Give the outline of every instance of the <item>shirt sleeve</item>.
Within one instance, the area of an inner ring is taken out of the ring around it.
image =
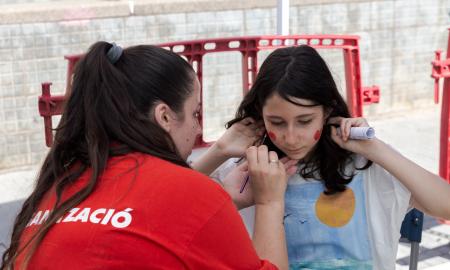
[[[266,260],[262,260],[258,257],[247,232],[237,211],[231,200],[227,200],[219,209],[197,233],[188,247],[186,253],[186,263],[189,269],[215,269],[219,270],[224,269],[259,269],[272,270],[278,268]]]
[[[391,269],[395,264],[395,257],[391,254],[397,254],[398,243],[400,236],[400,230],[402,222],[409,208],[409,203],[411,195],[410,191],[399,181],[382,167],[374,162],[371,167],[365,171],[366,203],[366,209],[372,245],[372,250],[374,258],[374,269]]]
[[[227,174],[240,164],[238,161],[240,160],[236,158],[232,158],[230,159],[229,159],[217,168],[210,176],[212,179],[220,183],[222,183]]]

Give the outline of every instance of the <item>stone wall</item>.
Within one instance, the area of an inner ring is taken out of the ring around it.
[[[130,11],[129,1],[94,1],[58,2],[0,5],[0,170],[39,164],[47,150],[44,141],[43,121],[37,111],[37,98],[40,93],[40,82],[53,81],[53,93],[62,93],[65,85],[66,65],[63,55],[83,52],[93,43],[99,40],[114,41],[120,45],[127,46],[144,43],[151,44],[173,41],[220,37],[276,34],[276,1],[256,0],[238,1],[175,0],[157,1],[143,0],[134,2],[134,13]],[[389,115],[400,111],[413,110],[433,105],[433,82],[430,76],[434,50],[446,47],[450,0],[438,0],[420,1],[416,0],[378,1],[349,0],[339,1],[290,0],[290,34],[356,34],[361,36],[362,79],[365,86],[376,84],[381,87],[381,103],[364,108],[366,115],[384,114]],[[232,116],[241,97],[240,57],[238,53],[207,55],[205,62],[204,100],[206,121],[205,126],[206,137],[212,139],[222,132],[224,123]],[[344,89],[342,55],[341,51],[324,51],[319,51],[327,60],[339,85]],[[265,56],[261,54],[260,64]]]

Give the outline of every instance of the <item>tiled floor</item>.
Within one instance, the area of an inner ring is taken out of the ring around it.
[[[435,219],[428,216],[425,216],[421,242],[419,250],[419,258],[418,269],[436,270],[439,269],[450,269],[450,225],[442,224],[438,223]],[[410,256],[410,244],[401,242],[397,254],[397,265],[396,269],[409,269]]]

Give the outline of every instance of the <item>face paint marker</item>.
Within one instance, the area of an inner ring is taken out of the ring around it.
[[[349,138],[355,140],[370,140],[374,138],[375,136],[375,132],[374,128],[370,127],[351,127],[350,130],[350,134]],[[341,133],[341,132],[340,128],[337,128],[337,133],[339,137]]]

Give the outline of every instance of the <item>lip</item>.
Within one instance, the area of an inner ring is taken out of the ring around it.
[[[286,151],[291,153],[295,153],[299,152],[303,150],[303,147],[295,149],[286,149]]]

